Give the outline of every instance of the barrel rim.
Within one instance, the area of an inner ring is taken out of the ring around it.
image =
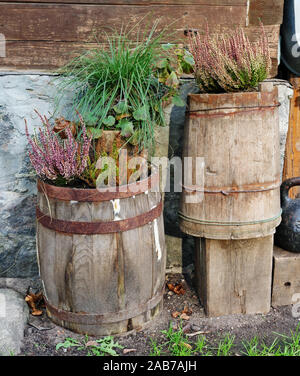
[[[151,189],[153,189],[159,193],[159,173],[158,169],[153,169],[154,171],[147,178],[137,182],[125,185],[114,187],[114,191],[105,190],[102,191],[96,188],[83,188],[61,187],[49,184],[43,181],[39,177],[37,180],[37,188],[39,192],[45,194],[49,198],[65,201],[92,202],[99,202],[132,197],[146,192]]]
[[[187,101],[189,105],[192,102],[204,106],[202,110],[204,111],[208,111],[205,107],[205,105],[213,105],[214,101],[218,105],[219,109],[241,109],[245,108],[245,103],[247,104],[246,108],[255,109],[255,108],[270,107],[270,108],[277,107],[281,104],[278,101],[278,89],[275,84],[272,91],[243,91],[236,92],[222,93],[189,93],[187,96]],[[220,100],[224,98],[224,103],[220,103]],[[216,108],[211,108],[210,110],[216,110]],[[229,105],[230,101],[232,101],[232,105]],[[254,106],[251,106],[251,102],[253,102]]]

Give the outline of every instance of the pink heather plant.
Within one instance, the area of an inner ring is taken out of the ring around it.
[[[87,165],[92,137],[87,137],[86,128],[81,116],[78,113],[80,120],[82,133],[81,138],[81,142],[76,140],[68,126],[65,130],[68,139],[63,140],[55,133],[46,116],[43,117],[36,111],[41,120],[44,127],[43,129],[39,128],[38,136],[30,137],[26,120],[25,121],[25,129],[27,138],[31,148],[29,155],[32,164],[38,176],[43,180],[50,180],[67,184],[73,180],[80,177]]]
[[[189,49],[195,61],[195,74],[196,82],[201,92],[212,92],[216,93],[221,92],[250,91],[257,87],[258,83],[267,78],[271,65],[268,41],[263,27],[261,24],[262,32],[259,41],[255,43],[251,43],[242,29],[236,30],[233,34],[229,35],[225,34],[221,35],[210,35],[208,28],[204,36],[197,33],[190,32],[188,36],[189,38]]]

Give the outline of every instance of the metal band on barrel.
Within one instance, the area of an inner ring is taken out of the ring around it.
[[[126,231],[140,227],[145,225],[157,218],[161,215],[162,211],[162,200],[158,205],[150,211],[137,216],[121,220],[111,221],[85,222],[69,221],[52,218],[42,213],[38,205],[36,208],[36,215],[38,222],[42,224],[45,227],[52,230],[68,234],[80,234],[85,235],[102,234],[106,234]]]
[[[155,190],[156,187],[159,192],[159,174],[157,170],[147,178],[137,182],[122,186],[93,189],[85,189],[66,187],[60,187],[48,184],[40,180],[37,183],[37,188],[39,192],[44,194],[48,197],[58,200],[65,201],[92,202],[98,202],[131,197],[145,192],[149,190]]]
[[[272,218],[261,220],[245,222],[224,222],[208,220],[196,219],[185,215],[181,212],[178,212],[178,216],[183,220],[193,223],[205,225],[218,226],[243,226],[261,224],[271,222],[276,220],[280,218],[282,213],[282,209],[277,215]]]
[[[160,302],[164,293],[164,286],[163,289],[148,301],[131,309],[127,309],[122,311],[116,312],[112,312],[101,314],[77,313],[71,312],[56,308],[47,301],[46,297],[44,297],[45,302],[47,309],[51,315],[63,321],[86,325],[96,325],[114,323],[126,320],[135,317],[144,313],[151,309],[156,307]]]
[[[219,188],[209,187],[202,187],[182,185],[182,186],[185,191],[192,192],[201,192],[207,194],[220,194],[220,193],[226,196],[232,193],[248,193],[263,192],[272,190],[279,189],[281,184],[279,179],[274,182],[261,184],[251,184],[240,186],[239,188],[231,187],[223,187]]]

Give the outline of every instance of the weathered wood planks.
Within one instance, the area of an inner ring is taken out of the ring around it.
[[[196,273],[196,287],[201,302],[204,306],[206,314],[213,317],[234,314],[243,314],[266,313],[270,311],[271,295],[272,263],[273,247],[273,235],[258,239],[238,240],[218,240],[199,238],[196,239],[195,261]]]
[[[113,28],[119,29],[123,25],[136,22],[145,16],[161,19],[161,27],[172,24],[172,29],[176,30],[178,39],[183,38],[183,30],[188,27],[202,29],[206,28],[206,22],[213,31],[232,28],[238,25],[250,27],[249,33],[255,39],[259,33],[257,26],[259,16],[267,28],[275,27],[276,31],[271,31],[270,43],[274,62],[271,77],[277,73],[277,56],[278,32],[282,17],[282,0],[257,1],[237,0],[190,0],[186,2],[182,0],[129,0],[125,1],[117,0],[112,1],[106,0],[79,0],[75,2],[71,0],[62,1],[58,0],[44,0],[32,2],[28,0],[20,1],[10,1],[5,2],[0,1],[0,33],[4,34],[7,42],[6,57],[0,59],[0,69],[51,69],[59,67],[84,49],[93,48],[95,40],[95,32],[98,36],[98,41],[102,40],[101,31]]]
[[[247,0],[75,0],[35,0],[34,3],[74,3],[80,4],[82,3],[87,4],[106,5],[104,4],[115,5],[141,5],[164,4],[171,4],[189,5],[194,4],[212,6],[234,6],[247,5]],[[32,0],[7,0],[6,3],[32,3]]]
[[[43,215],[38,217],[37,234],[38,255],[41,279],[43,283],[48,315],[57,324],[83,334],[96,335],[105,335],[121,333],[141,326],[159,313],[162,306],[162,294],[165,282],[166,256],[162,213],[144,225],[123,232],[83,234],[57,231],[53,231],[53,221],[59,219],[65,221],[80,222],[80,227],[84,227],[85,223],[98,222],[114,222],[136,217],[149,212],[161,202],[161,193],[146,191],[123,199],[107,200],[97,202],[60,200],[48,196],[40,189],[38,193],[38,206]],[[53,218],[46,226],[43,220],[47,216]]]
[[[265,25],[270,25],[281,24],[283,19],[283,10],[284,0],[249,0],[249,12],[248,17],[249,21],[249,25],[259,25],[261,21]]]
[[[260,92],[213,94],[191,94],[188,98],[187,118],[185,128],[183,155],[184,159],[184,168],[194,172],[189,181],[184,181],[180,213],[180,227],[183,232],[193,236],[215,239],[246,239],[262,237],[273,234],[281,219],[280,200],[280,170],[278,100],[277,88],[270,83],[262,83]],[[203,158],[203,165],[200,164],[199,158]],[[189,168],[188,157],[191,164]]]
[[[124,5],[120,6],[108,5],[97,6],[99,5],[50,4],[6,4],[0,3],[0,26],[4,31],[7,40],[45,41],[94,42],[96,33],[99,42],[103,42],[103,30],[109,32],[109,28],[114,28],[118,30],[124,25],[137,22],[149,12],[149,17],[154,19],[161,18],[160,27],[162,28],[177,20],[172,28],[182,33],[186,27],[199,27],[204,28],[208,19],[211,27],[217,27],[221,25],[230,25],[234,24],[245,26],[245,8],[241,6],[232,7],[224,6],[219,6],[219,17],[214,17],[216,11],[215,7],[200,5],[142,5],[138,6]]]

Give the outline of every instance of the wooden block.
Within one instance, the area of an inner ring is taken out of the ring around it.
[[[272,299],[272,305],[273,307],[289,305],[296,302],[292,299],[294,294],[300,294],[300,254],[289,252],[275,246],[274,249],[274,265],[273,276]]]
[[[182,273],[182,238],[168,235],[165,235],[166,248],[167,252],[167,272],[170,273]]]
[[[208,316],[220,316],[234,314],[243,314],[266,313],[270,311],[271,295],[272,265],[273,245],[273,235],[261,238],[242,240],[217,240],[200,238],[196,239],[196,253],[195,257],[196,285],[199,297],[203,305]]]

